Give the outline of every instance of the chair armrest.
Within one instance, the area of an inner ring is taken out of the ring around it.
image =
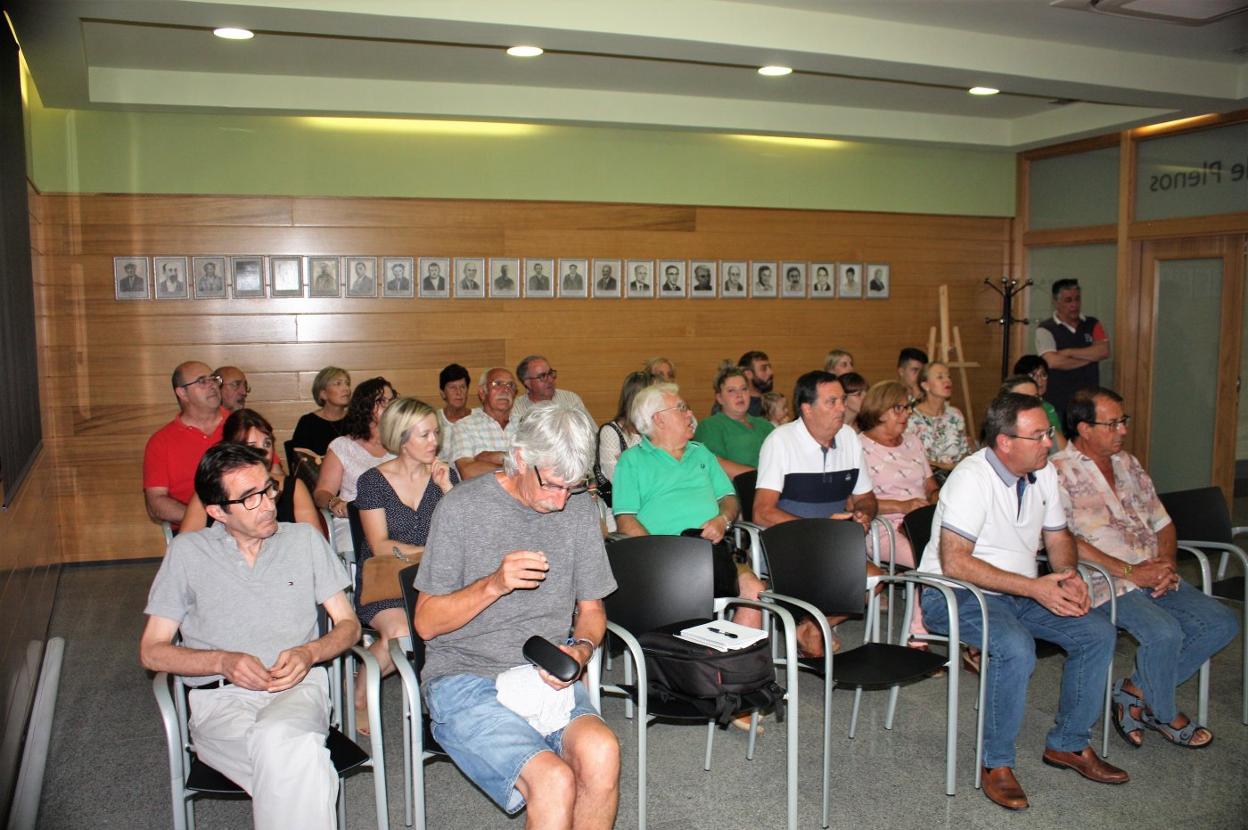
[[[175,785],[175,790],[182,787],[185,780],[184,755],[185,746],[178,715],[170,685],[175,680],[166,672],[162,671],[154,674],[152,681],[154,695],[156,700],[166,738],[166,747],[171,778]]]
[[[368,718],[371,736],[381,736],[381,717],[380,694],[381,673],[379,665],[373,654],[367,649],[359,645],[353,645],[344,655],[348,654],[361,662],[363,667],[366,697],[368,706]],[[344,701],[343,706],[354,705],[349,701]]]
[[[1111,623],[1116,624],[1117,610],[1117,605],[1116,601],[1117,593],[1114,579],[1107,568],[1101,564],[1089,561],[1080,561],[1077,567],[1086,584],[1091,585],[1090,572],[1095,572],[1105,579],[1109,592],[1110,614]]]
[[[595,709],[601,714],[601,674],[603,646],[601,642],[595,649],[585,667],[583,675],[591,702]]]
[[[890,541],[890,558],[888,568],[889,575],[895,573],[895,561],[896,541],[895,532],[892,523],[877,516],[870,521],[871,530],[872,560],[877,567],[881,565],[879,529],[883,528]]]
[[[639,709],[643,712],[647,712],[648,688],[648,681],[643,650],[638,640],[630,631],[608,619],[607,624],[607,630],[619,638],[631,655],[636,672],[637,694],[637,702]]]
[[[614,531],[607,534],[606,539],[608,542],[621,540],[630,538],[628,535],[618,531]]]
[[[1199,540],[1178,540],[1178,545],[1189,549],[1196,548],[1221,551],[1229,553],[1240,561],[1248,572],[1248,552],[1239,546],[1234,544]]]
[[[1180,552],[1186,553],[1194,557],[1198,563],[1201,575],[1201,590],[1207,595],[1212,595],[1212,572],[1208,558],[1200,549],[1193,547],[1191,543],[1180,541],[1176,547],[1176,554]]]
[[[419,752],[422,739],[419,735],[420,718],[422,717],[422,704],[418,677],[407,652],[400,640],[396,638],[389,641],[388,647],[390,655],[400,679],[403,693],[407,699],[409,710],[412,715],[414,725],[413,730],[415,749]]]
[[[1240,535],[1248,534],[1248,526],[1239,526],[1235,527],[1232,527],[1231,531],[1232,539]]]
[[[738,547],[744,547],[741,543],[740,537],[743,533],[749,540],[748,548],[750,553],[751,567],[754,572],[760,579],[765,577],[769,572],[766,561],[766,554],[761,539],[762,526],[752,522],[739,520],[733,523],[734,532],[737,536]]]

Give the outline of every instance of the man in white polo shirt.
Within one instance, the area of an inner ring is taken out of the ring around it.
[[[1025,712],[1026,686],[1035,665],[1035,637],[1055,643],[1067,652],[1055,724],[1049,732],[1042,760],[1050,766],[1072,769],[1096,783],[1126,783],[1129,775],[1099,758],[1090,745],[1091,728],[1100,714],[1101,696],[1115,641],[1115,630],[1104,616],[1089,614],[1088,588],[1075,570],[1077,554],[1061,502],[1057,474],[1046,458],[1054,434],[1039,398],[1009,392],[992,401],[984,418],[985,447],[956,466],[941,491],[930,539],[918,570],[962,579],[984,589],[989,621],[988,627],[983,792],[994,802],[1013,811],[1027,808],[1029,802],[1014,775],[1015,741]],[[957,589],[961,640],[983,647],[978,603],[968,591]],[[934,591],[921,595],[925,626],[932,632],[947,633],[949,620],[943,599]],[[1039,577],[1036,556],[1042,538],[1053,572]]]

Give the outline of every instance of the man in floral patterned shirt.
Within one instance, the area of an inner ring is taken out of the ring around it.
[[[1117,625],[1138,640],[1134,674],[1115,683],[1113,719],[1118,733],[1134,747],[1143,743],[1145,727],[1156,731],[1169,741],[1192,749],[1209,745],[1214,735],[1177,710],[1174,689],[1234,638],[1238,626],[1234,613],[1180,578],[1175,567],[1176,531],[1139,460],[1122,449],[1130,418],[1123,413],[1122,398],[1110,389],[1091,387],[1076,391],[1067,407],[1066,422],[1070,444],[1051,458],[1058,472],[1068,526],[1076,538],[1079,559],[1103,565],[1115,576],[1111,587],[1098,575],[1091,579],[1092,602],[1098,612],[1108,616],[1110,591],[1117,595]]]

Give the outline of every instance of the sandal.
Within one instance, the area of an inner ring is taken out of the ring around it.
[[[979,650],[968,646],[961,654],[961,662],[963,667],[969,672],[973,674],[978,675],[981,669],[980,654]]]
[[[1151,711],[1145,710],[1142,714],[1144,725],[1158,732],[1167,740],[1176,745],[1191,749],[1202,749],[1208,747],[1213,741],[1213,735],[1209,730],[1197,724],[1189,718],[1187,724],[1180,728],[1175,727],[1156,718]],[[1193,740],[1198,730],[1202,730],[1210,736],[1207,742],[1194,744]]]
[[[1125,679],[1121,679],[1114,684],[1112,698],[1113,702],[1112,719],[1114,728],[1127,744],[1136,749],[1141,748],[1143,741],[1143,730],[1148,724],[1132,715],[1131,708],[1135,707],[1141,714],[1141,718],[1145,717],[1147,710],[1142,699],[1124,689]]]

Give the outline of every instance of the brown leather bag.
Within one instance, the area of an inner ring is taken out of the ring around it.
[[[395,549],[390,554],[373,556],[363,562],[363,569],[360,605],[366,605],[385,600],[396,600],[402,598],[402,587],[399,582],[399,573],[405,568],[420,561],[423,547],[419,547],[417,554],[404,554]]]

